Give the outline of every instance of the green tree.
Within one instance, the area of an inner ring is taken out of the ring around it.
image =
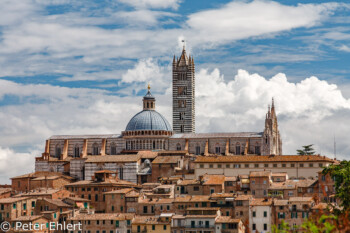
[[[325,168],[324,168],[322,172],[324,175],[329,174],[335,181],[335,192],[336,192],[335,196],[341,201],[340,206],[343,207],[342,210],[344,212],[349,212],[350,210],[350,161],[349,161],[343,160],[345,161],[342,161],[338,164],[332,164]]]
[[[315,154],[315,150],[313,148],[313,144],[308,145],[302,146],[303,149],[301,149],[297,150],[297,154],[300,155],[311,155]]]

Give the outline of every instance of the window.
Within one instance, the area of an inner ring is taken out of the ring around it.
[[[80,148],[76,145],[74,149],[74,157],[80,157]]]
[[[252,213],[253,217],[256,217],[256,212],[254,210]]]
[[[326,179],[325,175],[322,175],[321,177],[322,181],[325,181]]]
[[[177,147],[177,151],[180,151],[181,150],[181,146],[178,142],[176,149]]]
[[[111,209],[112,212],[114,212],[114,206],[112,206]]]
[[[204,168],[204,164],[200,164],[199,166],[200,168]]]
[[[127,220],[127,226],[130,226],[131,224],[131,220]]]
[[[99,148],[97,143],[95,143],[94,142],[93,147],[92,155],[99,155]]]
[[[267,190],[264,190],[263,193],[264,196],[267,196]]]
[[[226,164],[226,168],[230,168],[230,164]]]
[[[23,205],[23,208],[25,211],[27,206],[25,202]]]
[[[185,120],[185,113],[184,112],[180,112],[179,115],[179,119],[181,120]]]
[[[185,108],[186,106],[186,101],[184,100],[179,100],[178,103],[178,107],[181,108]]]
[[[214,189],[210,189],[210,194],[212,194],[216,191]]]
[[[179,87],[178,88],[178,95],[186,95],[187,93],[187,87],[185,86],[181,86]]]
[[[288,191],[288,196],[293,196],[294,194],[294,192],[292,191]]]
[[[319,167],[323,167],[323,163],[319,163]]]
[[[116,147],[114,143],[111,145],[110,152],[111,150],[110,154],[112,155],[116,155],[117,153]]]
[[[31,205],[34,209],[35,205],[35,201],[32,201]]]
[[[147,213],[148,211],[148,210],[147,206],[144,206],[143,209],[143,213]]]
[[[234,164],[234,168],[240,168],[240,164]]]
[[[16,209],[16,203],[13,204],[13,209]],[[2,208],[2,210],[3,210],[3,209]]]
[[[286,164],[282,164],[282,167],[286,167]]]
[[[255,195],[255,190],[252,190],[252,195]]]
[[[218,168],[222,168],[222,165],[220,164],[217,165]]]
[[[241,153],[240,145],[237,145],[236,148],[236,155],[240,155]]]
[[[155,228],[155,225],[152,225],[152,229],[154,232]]]
[[[302,164],[299,164],[299,167],[304,167],[304,164],[300,163]]]
[[[264,217],[267,217],[267,211],[264,211]]]
[[[295,163],[294,165],[292,162],[291,167],[295,167]]]
[[[163,225],[163,230],[166,230],[167,228],[167,226],[165,225]]]
[[[194,186],[193,189],[193,191],[199,191],[199,186]]]
[[[137,232],[140,232],[141,231],[141,227],[139,226],[137,226]]]
[[[55,157],[58,158],[60,157],[61,153],[61,147],[58,145],[57,144],[55,151]]]
[[[220,150],[221,149],[220,146],[217,145],[215,148],[215,152],[216,154],[220,154],[221,153]]]
[[[95,201],[98,201],[98,194],[96,194],[95,197]]]
[[[196,150],[195,148],[196,152],[196,155],[200,155],[200,146],[196,146]]]
[[[263,180],[263,184],[267,184],[267,181],[265,180]]]
[[[249,168],[249,164],[245,164],[245,168]]]
[[[236,206],[243,206],[243,202],[240,200],[239,200],[236,202]]]
[[[255,146],[255,154],[258,155],[260,154],[260,146]]]
[[[256,229],[256,224],[252,224],[252,228],[254,232]]]
[[[270,164],[264,164],[265,169],[266,168],[270,166],[267,166]]]
[[[116,223],[116,227],[119,227],[119,221],[117,219]]]
[[[313,163],[309,163],[309,167],[313,167]]]
[[[257,168],[259,167],[259,164],[254,164],[254,167]]]
[[[252,180],[251,183],[254,184],[255,184],[255,180]]]
[[[273,164],[273,167],[276,168],[277,166],[277,164]]]
[[[96,223],[96,225],[99,225],[99,220],[97,220]]]
[[[213,164],[209,164],[209,168],[213,168]]]
[[[264,231],[267,231],[267,224],[264,224]]]

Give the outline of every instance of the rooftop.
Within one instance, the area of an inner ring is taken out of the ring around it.
[[[69,220],[77,220],[75,221],[84,220],[131,220],[136,215],[129,213],[96,213],[94,214],[79,214],[74,217],[69,218]]]
[[[182,157],[183,156],[157,156],[155,160],[153,160],[152,164],[177,164],[178,162]]]
[[[96,156],[87,156],[87,160],[84,162],[89,163],[94,163],[117,162],[138,162],[136,161],[140,160],[141,156],[137,154],[130,154],[126,155],[114,155]]]
[[[171,138],[213,138],[223,138],[242,137],[262,137],[263,132],[238,132],[236,133],[186,133],[174,134]]]
[[[228,162],[226,163],[239,162],[312,162],[310,161],[317,162],[333,162],[335,161],[325,156],[315,155],[277,155],[273,156],[263,155],[252,155],[238,156],[232,155],[234,156],[198,156],[195,162],[198,163],[223,163]]]
[[[54,135],[49,138],[51,140],[56,140],[73,139],[96,139],[113,138],[118,138],[122,136],[119,134],[102,134],[100,135]]]

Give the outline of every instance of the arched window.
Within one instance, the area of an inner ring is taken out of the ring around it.
[[[80,157],[80,149],[78,145],[75,145],[74,152],[74,157]]]
[[[180,132],[183,133],[184,131],[184,125],[181,125],[180,128]]]
[[[261,154],[260,150],[260,146],[257,142],[255,146],[255,153],[256,155],[260,155]]]
[[[266,135],[265,139],[265,143],[268,144],[268,136]]]
[[[241,153],[241,148],[239,143],[237,143],[236,146],[236,155],[240,155]]]
[[[97,143],[95,143],[94,142],[93,147],[92,155],[99,155],[99,148]]]
[[[55,152],[55,157],[58,158],[60,157],[62,153],[61,146],[60,145],[56,145]]]
[[[116,155],[117,154],[116,150],[117,152],[115,143],[112,143],[110,149],[110,154],[112,155]]]
[[[178,143],[176,147],[177,151],[180,151],[181,149],[181,145]]]
[[[195,148],[195,153],[196,155],[200,155],[201,153],[200,148],[201,147],[197,144]]]
[[[216,144],[215,149],[215,153],[217,154],[221,154],[221,149],[219,144]]]

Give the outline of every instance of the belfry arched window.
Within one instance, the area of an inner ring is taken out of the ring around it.
[[[62,152],[61,145],[56,145],[55,150],[55,157],[58,158],[60,157]]]
[[[93,146],[92,155],[99,155],[99,148],[97,143],[94,143]]]
[[[176,147],[177,151],[180,151],[181,150],[181,146],[179,142]]]
[[[236,146],[236,155],[240,155],[241,153],[241,147],[239,143],[237,143]]]
[[[215,153],[217,154],[221,154],[221,149],[219,144],[216,144],[215,149]]]
[[[74,157],[80,157],[80,149],[78,145],[75,145],[74,150]]]
[[[117,154],[116,151],[116,144],[114,143],[112,143],[110,149],[110,154],[112,155],[116,155]]]

